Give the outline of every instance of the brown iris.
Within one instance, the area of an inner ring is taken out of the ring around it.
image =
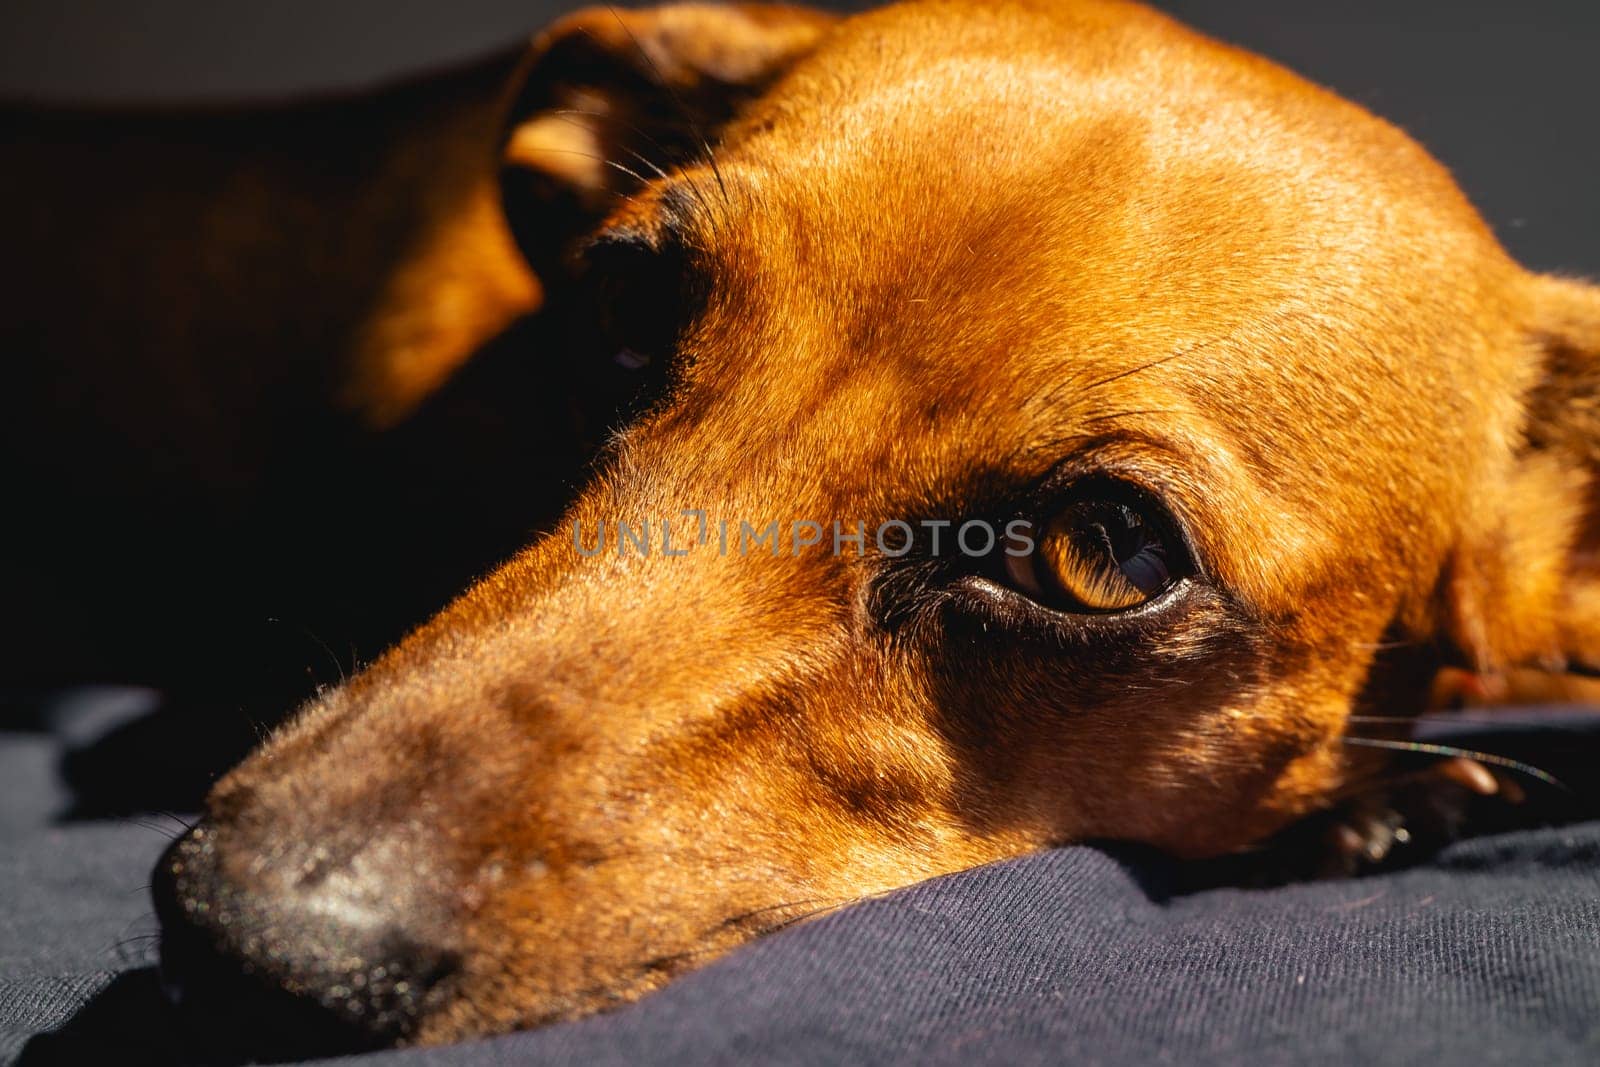
[[[1084,500],[1070,504],[1041,527],[1034,526],[1035,551],[1030,555],[1007,558],[1007,572],[1016,583],[1041,602],[1070,611],[1115,612],[1137,607],[1164,591],[1173,581],[1173,565],[1164,531],[1135,507],[1113,500]]]

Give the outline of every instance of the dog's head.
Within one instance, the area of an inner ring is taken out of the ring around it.
[[[507,202],[525,247],[547,247],[561,219],[587,218],[567,260],[602,296],[610,349],[653,397],[616,438],[564,522],[344,686],[328,693],[214,789],[205,822],[164,860],[160,878],[179,981],[193,944],[390,1038],[429,1042],[577,1016],[633,997],[753,936],[862,896],[1061,841],[1116,837],[1194,856],[1236,850],[1325,805],[1363,769],[1340,740],[1352,710],[1416,711],[1438,666],[1596,665],[1600,641],[1593,478],[1600,459],[1600,293],[1512,264],[1442,169],[1396,129],[1268,64],[1123,4],[912,4],[841,22],[790,8],[679,8],[572,16],[539,41],[507,135]]]

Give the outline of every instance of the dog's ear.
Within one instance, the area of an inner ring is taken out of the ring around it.
[[[1524,332],[1534,368],[1522,405],[1522,425],[1509,476],[1474,501],[1477,513],[1468,518],[1469,535],[1458,552],[1444,585],[1449,639],[1472,669],[1490,672],[1519,667],[1590,674],[1600,671],[1600,287],[1554,278],[1534,278],[1528,324]]]
[[[520,85],[510,107],[503,153],[502,187],[507,217],[522,249],[541,276],[556,266],[572,238],[588,231],[631,189],[657,173],[713,151],[719,128],[812,47],[837,16],[794,6],[685,4],[635,10],[588,8],[566,16],[537,37],[520,74]]]

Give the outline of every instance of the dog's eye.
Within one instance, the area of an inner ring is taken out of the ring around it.
[[[599,306],[598,324],[602,334],[613,350],[611,363],[625,371],[637,371],[664,363],[673,351],[681,323],[675,278],[665,280],[653,274],[635,275],[616,273],[604,277],[598,286]]]
[[[618,348],[613,357],[613,363],[625,370],[641,370],[653,363],[653,357],[647,352],[642,352],[631,347],[625,346]]]
[[[668,236],[625,231],[602,236],[586,249],[585,258],[596,302],[596,324],[610,349],[610,363],[628,373],[664,365],[671,357],[691,303],[683,248]]]
[[[1070,503],[1046,522],[1029,527],[1034,550],[1020,555],[1020,546],[1009,547],[1005,554],[1007,575],[1016,586],[1047,607],[1078,613],[1113,613],[1137,607],[1161,594],[1186,572],[1186,554],[1151,507],[1113,499],[1083,499]]]

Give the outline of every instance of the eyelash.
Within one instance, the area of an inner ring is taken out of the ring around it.
[[[960,579],[941,590],[942,607],[993,625],[1006,632],[1025,637],[1047,637],[1060,646],[1112,644],[1125,645],[1137,643],[1171,627],[1178,619],[1178,613],[1193,605],[1200,587],[1191,575],[1179,579],[1155,598],[1135,607],[1116,613],[1071,613],[1050,608],[1005,585],[980,576]]]

